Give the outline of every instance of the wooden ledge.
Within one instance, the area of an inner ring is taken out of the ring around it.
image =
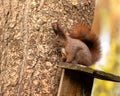
[[[71,64],[65,63],[61,63],[57,65],[59,66],[58,67],[65,69],[73,70],[83,72],[92,76],[95,78],[102,79],[100,80],[105,80],[117,82],[120,82],[120,76],[115,75],[113,74],[98,70],[93,69],[86,66],[81,65],[77,64]]]

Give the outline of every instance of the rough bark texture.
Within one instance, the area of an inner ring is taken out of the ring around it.
[[[57,50],[53,47],[53,43],[54,33],[52,30],[51,26],[51,22],[53,22],[57,20],[65,26],[70,27],[73,23],[74,22],[81,19],[85,21],[90,27],[93,19],[94,9],[95,0],[79,0],[78,4],[73,6],[72,1],[74,0],[0,0],[0,70],[0,96],[56,96],[56,95],[58,88],[61,71],[61,69],[60,69],[56,66],[59,61],[59,54]]]

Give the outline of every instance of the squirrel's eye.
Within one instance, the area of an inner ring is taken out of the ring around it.
[[[57,43],[60,43],[60,40],[57,40]]]

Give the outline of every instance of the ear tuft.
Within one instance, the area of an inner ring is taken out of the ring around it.
[[[52,22],[52,27],[56,35],[58,34],[58,24],[59,23],[55,22],[53,24]]]
[[[53,24],[52,22],[52,27],[56,35],[58,35],[63,38],[65,39],[66,37],[64,33],[63,29],[58,22],[54,22]]]

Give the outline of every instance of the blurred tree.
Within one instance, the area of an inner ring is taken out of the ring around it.
[[[119,34],[120,25],[119,25],[120,20],[119,16],[120,18],[120,1],[118,0],[106,0],[108,1],[102,0],[97,0],[98,2],[97,7],[99,7],[98,10],[96,9],[100,17],[99,18],[97,17],[100,21],[101,22],[100,24],[101,28],[104,28],[101,30],[105,30],[106,25],[109,31],[108,32],[110,35],[110,45],[109,45],[110,47],[107,54],[106,55],[106,59],[105,57],[106,63],[104,64],[99,64],[101,65],[99,67],[103,70],[107,72],[113,73],[116,74],[120,74],[120,70],[119,72],[120,66],[119,57],[120,53],[119,49],[120,43],[119,45],[120,32]],[[110,82],[102,81],[95,80],[95,84],[96,84],[94,87],[93,93],[94,95],[92,96],[119,96],[120,94],[120,92],[117,91],[120,90],[120,85],[118,83],[114,83]],[[99,90],[99,92],[95,91],[98,90]],[[103,42],[105,41],[101,42],[101,43],[105,43]],[[105,49],[104,47],[102,51]],[[94,24],[97,25],[97,24],[98,23]]]

